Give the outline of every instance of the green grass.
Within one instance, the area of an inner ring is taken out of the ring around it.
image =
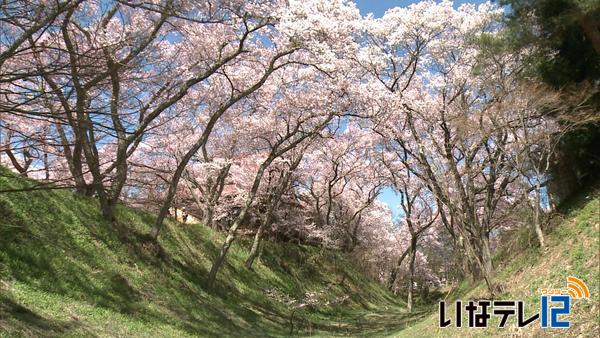
[[[95,199],[77,195],[65,190],[42,190],[26,192],[0,193],[0,336],[231,336],[346,335],[383,336],[421,319],[425,312],[407,314],[401,301],[379,285],[360,273],[341,254],[310,246],[265,242],[263,256],[255,263],[255,271],[248,271],[243,266],[249,247],[249,239],[235,241],[226,265],[219,275],[215,289],[208,293],[203,287],[210,264],[224,236],[198,224],[191,225],[168,221],[157,246],[148,241],[145,236],[154,220],[153,216],[142,211],[119,206],[116,223],[110,224],[102,219]],[[31,181],[16,176],[0,167],[0,190],[23,188],[32,185]],[[306,292],[317,292],[322,305],[295,310],[286,302],[301,299]],[[342,304],[323,304],[340,299],[348,295]]]
[[[502,251],[495,261],[495,266],[497,270],[495,282],[501,285],[505,292],[496,299],[524,300],[526,304],[526,314],[533,314],[539,312],[539,300],[540,288],[546,287],[561,288],[565,286],[567,276],[575,276],[583,280],[590,290],[591,299],[574,300],[569,317],[571,328],[567,330],[542,330],[537,321],[524,329],[517,330],[514,319],[510,319],[506,328],[500,329],[496,328],[498,321],[492,321],[489,329],[448,328],[439,329],[437,310],[423,320],[396,333],[397,337],[454,337],[545,336],[568,337],[597,337],[600,331],[600,189],[592,192],[583,193],[562,206],[554,227],[546,237],[547,245],[545,251],[535,246],[527,246],[528,240],[516,239],[520,244],[520,251],[512,247],[508,254]],[[489,293],[482,282],[469,286],[461,285],[461,290],[453,294],[450,300],[459,298],[463,300],[487,298]],[[522,232],[520,236],[531,236]]]
[[[256,262],[254,272],[242,267],[249,248],[249,239],[236,240],[213,291],[207,292],[203,287],[211,261],[218,250],[224,236],[198,224],[186,225],[169,220],[157,246],[145,238],[154,218],[151,214],[122,206],[118,208],[117,222],[110,224],[102,219],[95,199],[79,196],[63,189],[0,194],[0,336],[134,336],[138,337],[233,336],[387,336],[416,337],[546,335],[536,323],[521,332],[515,328],[478,330],[462,329],[438,329],[437,324],[437,307],[422,308],[409,315],[402,301],[362,274],[340,253],[297,244],[265,242],[262,257]],[[558,336],[595,336],[600,328],[599,223],[600,201],[597,190],[594,194],[584,194],[566,204],[547,237],[548,247],[543,251],[535,246],[528,246],[530,234],[523,232],[515,236],[515,245],[522,250],[511,249],[495,257],[496,282],[505,287],[500,299],[525,299],[528,313],[533,313],[539,306],[539,287],[562,287],[568,274],[584,279],[590,289],[592,300],[575,300],[571,316],[572,329],[553,333]],[[485,298],[488,294],[483,284],[463,282],[448,295],[448,300]],[[0,168],[0,190],[28,187],[33,183]],[[316,292],[321,305],[294,309],[288,302],[301,299],[308,292]]]

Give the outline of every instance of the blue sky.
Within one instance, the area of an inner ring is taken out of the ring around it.
[[[387,9],[394,7],[405,7],[412,3],[418,2],[420,1],[398,0],[354,0],[362,15],[366,15],[368,13],[373,13],[375,17],[381,17]],[[453,5],[457,6],[463,3],[472,3],[479,4],[485,2],[480,0],[466,1],[455,0]]]
[[[381,17],[387,9],[395,7],[405,7],[412,3],[418,2],[419,1],[397,0],[354,0],[360,11],[361,15],[365,15],[369,13],[373,13],[375,17]],[[394,219],[400,217],[401,213],[398,207],[399,201],[399,197],[391,188],[385,188],[378,199],[388,205],[392,212]],[[463,3],[472,3],[479,4],[486,1],[476,0],[478,1],[454,1],[454,5],[457,6]]]

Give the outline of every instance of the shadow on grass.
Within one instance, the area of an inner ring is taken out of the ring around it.
[[[0,195],[0,270],[3,278],[25,284],[28,288],[61,296],[52,299],[53,311],[59,311],[64,301],[89,304],[95,312],[100,307],[122,315],[111,317],[125,322],[113,324],[117,327],[131,321],[178,328],[192,335],[212,336],[239,335],[285,336],[289,333],[292,310],[285,304],[267,297],[265,290],[275,288],[299,300],[305,292],[334,285],[328,292],[333,296],[351,294],[352,310],[338,312],[342,317],[325,319],[337,310],[322,313],[322,319],[316,318],[318,311],[297,313],[311,329],[332,333],[341,329],[358,335],[363,329],[375,333],[402,326],[402,318],[383,314],[372,321],[359,319],[370,313],[373,303],[400,305],[390,294],[362,279],[336,254],[321,251],[317,248],[281,243],[266,242],[259,269],[250,272],[242,265],[249,242],[243,240],[237,241],[219,275],[215,289],[208,292],[203,288],[211,260],[218,252],[224,236],[200,225],[184,225],[168,221],[158,243],[150,242],[146,235],[155,218],[147,213],[119,206],[117,215],[118,223],[108,223],[101,218],[96,199],[76,195],[63,191],[35,191]],[[80,332],[94,323],[90,318],[65,322],[43,317],[8,298],[0,298],[0,327],[36,337],[41,332],[69,333],[72,329]],[[17,188],[28,183],[21,178],[0,178],[0,188]],[[306,333],[300,323],[294,331]]]
[[[18,334],[18,336],[59,336],[67,333],[80,325],[76,320],[67,322],[45,318],[25,307],[4,296],[0,296],[0,332],[5,331],[10,334]]]

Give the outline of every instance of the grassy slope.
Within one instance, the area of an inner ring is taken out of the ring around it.
[[[438,316],[437,309],[426,319],[395,334],[401,337],[443,337],[454,336],[458,337],[536,336],[581,337],[597,337],[600,333],[600,254],[599,250],[600,232],[600,188],[594,192],[580,195],[564,209],[557,226],[547,236],[548,247],[543,251],[538,247],[526,245],[527,239],[521,237],[522,243],[516,246],[524,249],[517,251],[509,250],[497,258],[495,265],[498,269],[497,280],[503,286],[504,292],[498,299],[522,299],[527,303],[526,314],[533,314],[539,312],[539,290],[544,287],[561,288],[566,285],[566,277],[570,275],[581,278],[590,290],[591,300],[574,300],[571,306],[571,328],[567,330],[542,330],[537,321],[524,329],[519,330],[515,327],[514,319],[510,319],[507,327],[503,329],[494,328],[484,329],[451,328],[445,329],[438,328]],[[451,300],[459,298],[463,300],[487,298],[487,291],[482,282],[471,286],[462,284],[459,292],[452,292]],[[498,321],[494,321],[492,326],[497,326]]]
[[[514,328],[479,330],[437,328],[437,312],[406,314],[402,303],[376,284],[356,271],[351,264],[338,254],[307,246],[267,242],[261,260],[257,262],[255,273],[242,268],[249,242],[243,240],[235,243],[229,258],[229,263],[219,276],[218,288],[208,294],[202,287],[211,259],[215,255],[223,236],[200,225],[184,225],[169,221],[158,248],[142,240],[154,218],[150,214],[127,208],[118,208],[118,224],[108,224],[101,219],[94,199],[74,195],[67,191],[53,190],[22,193],[0,193],[0,335],[123,336],[203,336],[226,335],[282,336],[290,334],[290,319],[293,311],[294,335],[336,335],[461,336],[537,335],[544,334],[535,323],[522,332]],[[539,287],[563,287],[567,274],[583,278],[590,289],[593,299],[575,301],[571,317],[572,330],[553,332],[558,336],[595,336],[600,324],[599,220],[600,200],[597,192],[574,200],[560,223],[548,236],[548,247],[543,253],[535,246],[497,258],[497,279],[506,289],[501,299],[525,299],[529,305],[527,313],[539,310]],[[301,298],[308,291],[319,291],[321,303],[349,295],[345,303],[291,311],[285,300]],[[463,285],[451,294],[464,300],[484,298],[487,292],[481,284]],[[31,183],[0,168],[0,189],[25,187]]]
[[[242,265],[248,249],[248,240],[236,242],[229,255],[229,262],[219,275],[217,288],[209,294],[202,287],[211,260],[224,237],[200,225],[185,225],[169,221],[157,247],[143,240],[153,220],[152,216],[141,211],[123,207],[118,208],[118,222],[110,225],[101,219],[95,199],[78,196],[63,190],[40,191],[0,194],[0,336],[188,336],[241,335],[280,336],[289,334],[292,311],[284,299],[302,298],[307,291],[319,291],[322,303],[346,295],[350,296],[343,304],[304,308],[294,311],[294,334],[315,334],[384,335],[420,318],[424,314],[408,315],[403,312],[403,304],[384,289],[359,273],[340,255],[313,247],[279,243],[266,243],[262,258],[256,264],[255,272],[245,270]],[[26,187],[32,183],[0,168],[0,190]]]

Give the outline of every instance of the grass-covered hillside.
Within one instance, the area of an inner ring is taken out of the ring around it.
[[[505,329],[438,329],[437,306],[408,315],[401,300],[359,272],[341,254],[310,246],[267,242],[253,272],[243,268],[250,240],[243,239],[235,243],[226,266],[219,275],[215,289],[208,293],[203,287],[210,263],[224,236],[198,224],[181,224],[169,220],[157,246],[145,238],[154,216],[141,211],[120,206],[117,223],[109,224],[102,219],[95,200],[57,189],[0,194],[0,336],[297,336],[317,335],[436,337],[457,336],[569,336],[596,337],[600,329],[600,274],[599,270],[600,202],[598,191],[581,195],[555,217],[549,230],[546,250],[539,249],[525,231],[516,235],[496,257],[497,281],[504,291],[497,299],[522,299],[526,301],[528,314],[539,310],[539,289],[543,287],[563,287],[567,276],[576,276],[587,282],[592,300],[576,300],[572,306],[571,330],[542,331],[537,322],[523,330],[516,330],[513,317]],[[448,301],[488,298],[484,284],[472,282],[444,291]],[[34,183],[1,169],[0,190],[26,188]]]
[[[570,316],[571,329],[540,329],[539,320],[523,329],[517,330],[514,317],[510,319],[506,328],[502,329],[497,328],[498,321],[492,321],[491,328],[486,330],[481,329],[455,328],[439,329],[437,310],[422,321],[397,333],[400,337],[496,337],[500,336],[515,337],[542,337],[546,336],[567,337],[596,337],[600,336],[600,189],[581,194],[561,207],[560,213],[552,220],[550,232],[547,237],[547,248],[543,250],[536,246],[535,239],[523,232],[513,236],[514,240],[496,256],[495,264],[498,270],[496,281],[502,286],[503,292],[497,299],[514,300],[524,300],[526,305],[526,314],[532,315],[540,311],[540,289],[545,287],[560,288],[565,287],[567,276],[575,276],[583,280],[589,288],[591,299],[572,300]],[[471,299],[489,299],[486,287],[483,283],[464,283],[458,289],[449,290],[448,303],[458,299],[465,301]],[[448,316],[455,316],[452,310]]]
[[[255,271],[248,271],[242,265],[248,251],[248,240],[235,242],[226,267],[219,275],[215,290],[209,293],[203,287],[209,265],[224,237],[199,224],[187,225],[169,221],[156,246],[144,238],[153,220],[153,216],[141,211],[123,207],[118,209],[118,221],[113,224],[103,222],[95,199],[76,195],[67,190],[39,190],[27,192],[0,193],[0,336],[257,336],[316,335],[381,335],[397,331],[411,321],[418,320],[422,314],[406,315],[401,302],[386,290],[356,271],[350,263],[338,254],[313,247],[282,243],[266,243],[261,257],[255,265]],[[0,168],[0,190],[26,188],[34,183]],[[300,307],[301,302],[314,304]]]

